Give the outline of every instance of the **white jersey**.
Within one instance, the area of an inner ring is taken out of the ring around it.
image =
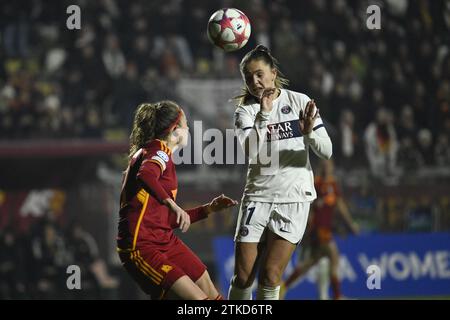
[[[284,203],[313,201],[316,197],[313,172],[309,160],[309,148],[311,147],[319,157],[329,159],[332,151],[331,141],[326,131],[321,118],[317,118],[314,124],[313,131],[304,137],[299,128],[299,118],[300,110],[304,110],[310,99],[307,95],[288,90],[281,89],[281,93],[273,102],[272,111],[268,114],[261,113],[259,103],[253,100],[245,105],[238,106],[235,112],[235,131],[240,144],[244,148],[246,141],[255,141],[249,139],[250,135],[258,136],[265,141],[267,145],[275,145],[278,152],[278,162],[275,170],[263,170],[268,166],[263,164],[254,157],[249,156],[249,162],[244,197],[250,201]],[[255,143],[250,143],[250,150]]]

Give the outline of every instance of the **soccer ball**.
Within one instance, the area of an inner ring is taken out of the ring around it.
[[[251,33],[251,27],[248,17],[241,11],[234,8],[224,8],[213,13],[208,22],[207,33],[209,39],[211,43],[227,52],[235,51],[243,47],[247,43]]]

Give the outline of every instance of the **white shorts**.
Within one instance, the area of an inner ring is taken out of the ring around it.
[[[237,242],[255,242],[257,243],[265,241],[265,232],[267,228],[274,233],[294,244],[299,243],[303,237],[307,224],[310,206],[310,202],[280,203],[258,202],[243,200],[240,207],[234,239]]]

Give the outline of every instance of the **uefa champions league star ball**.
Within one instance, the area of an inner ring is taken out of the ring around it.
[[[227,52],[235,51],[243,47],[247,43],[251,33],[251,27],[248,17],[241,11],[234,8],[224,8],[213,13],[208,22],[207,33],[209,39],[211,43]]]

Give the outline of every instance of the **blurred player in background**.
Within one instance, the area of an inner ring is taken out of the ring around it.
[[[152,299],[174,298],[189,299],[223,299],[212,282],[204,264],[173,232],[173,228],[179,227],[183,232],[187,231],[191,223],[206,217],[210,213],[236,205],[237,202],[223,195],[214,199],[208,204],[185,211],[176,204],[177,180],[174,164],[171,157],[173,151],[186,145],[188,137],[188,127],[184,111],[175,103],[168,100],[153,104],[147,103],[140,104],[135,115],[132,133],[129,166],[125,172],[120,202],[120,217],[118,235],[118,249],[120,258],[124,267],[145,293],[149,294]]]
[[[313,100],[304,94],[282,89],[289,81],[281,76],[276,60],[265,46],[259,45],[244,56],[240,65],[240,71],[245,82],[244,93],[238,97],[239,103],[235,113],[235,128],[238,140],[249,159],[247,179],[236,228],[235,239],[235,268],[229,291],[229,299],[239,300],[252,298],[252,286],[259,264],[259,282],[256,299],[264,300],[278,300],[281,278],[294,250],[304,234],[311,202],[317,197],[314,188],[313,174],[309,161],[309,149],[313,150],[320,158],[329,159],[332,153],[332,144]],[[279,157],[278,168],[271,173],[263,173],[265,166],[259,160],[263,145],[277,145],[279,149],[275,151]]]
[[[288,276],[282,287],[281,296],[284,297],[286,291],[304,275],[315,265],[320,261],[320,267],[318,276],[319,286],[319,297],[324,298],[328,297],[327,290],[328,292],[328,283],[331,282],[333,299],[341,299],[340,281],[338,277],[339,259],[339,252],[336,244],[334,240],[332,231],[335,211],[339,213],[352,233],[357,234],[359,231],[359,227],[352,219],[348,208],[343,199],[334,174],[334,164],[332,160],[321,161],[320,173],[315,179],[315,187],[318,193],[318,197],[312,207],[312,215],[310,215],[307,234],[308,241],[307,242],[310,256],[296,266],[292,274]],[[327,273],[322,271],[324,266],[329,268]],[[327,261],[322,259],[325,257],[329,259],[329,266],[327,266]]]

